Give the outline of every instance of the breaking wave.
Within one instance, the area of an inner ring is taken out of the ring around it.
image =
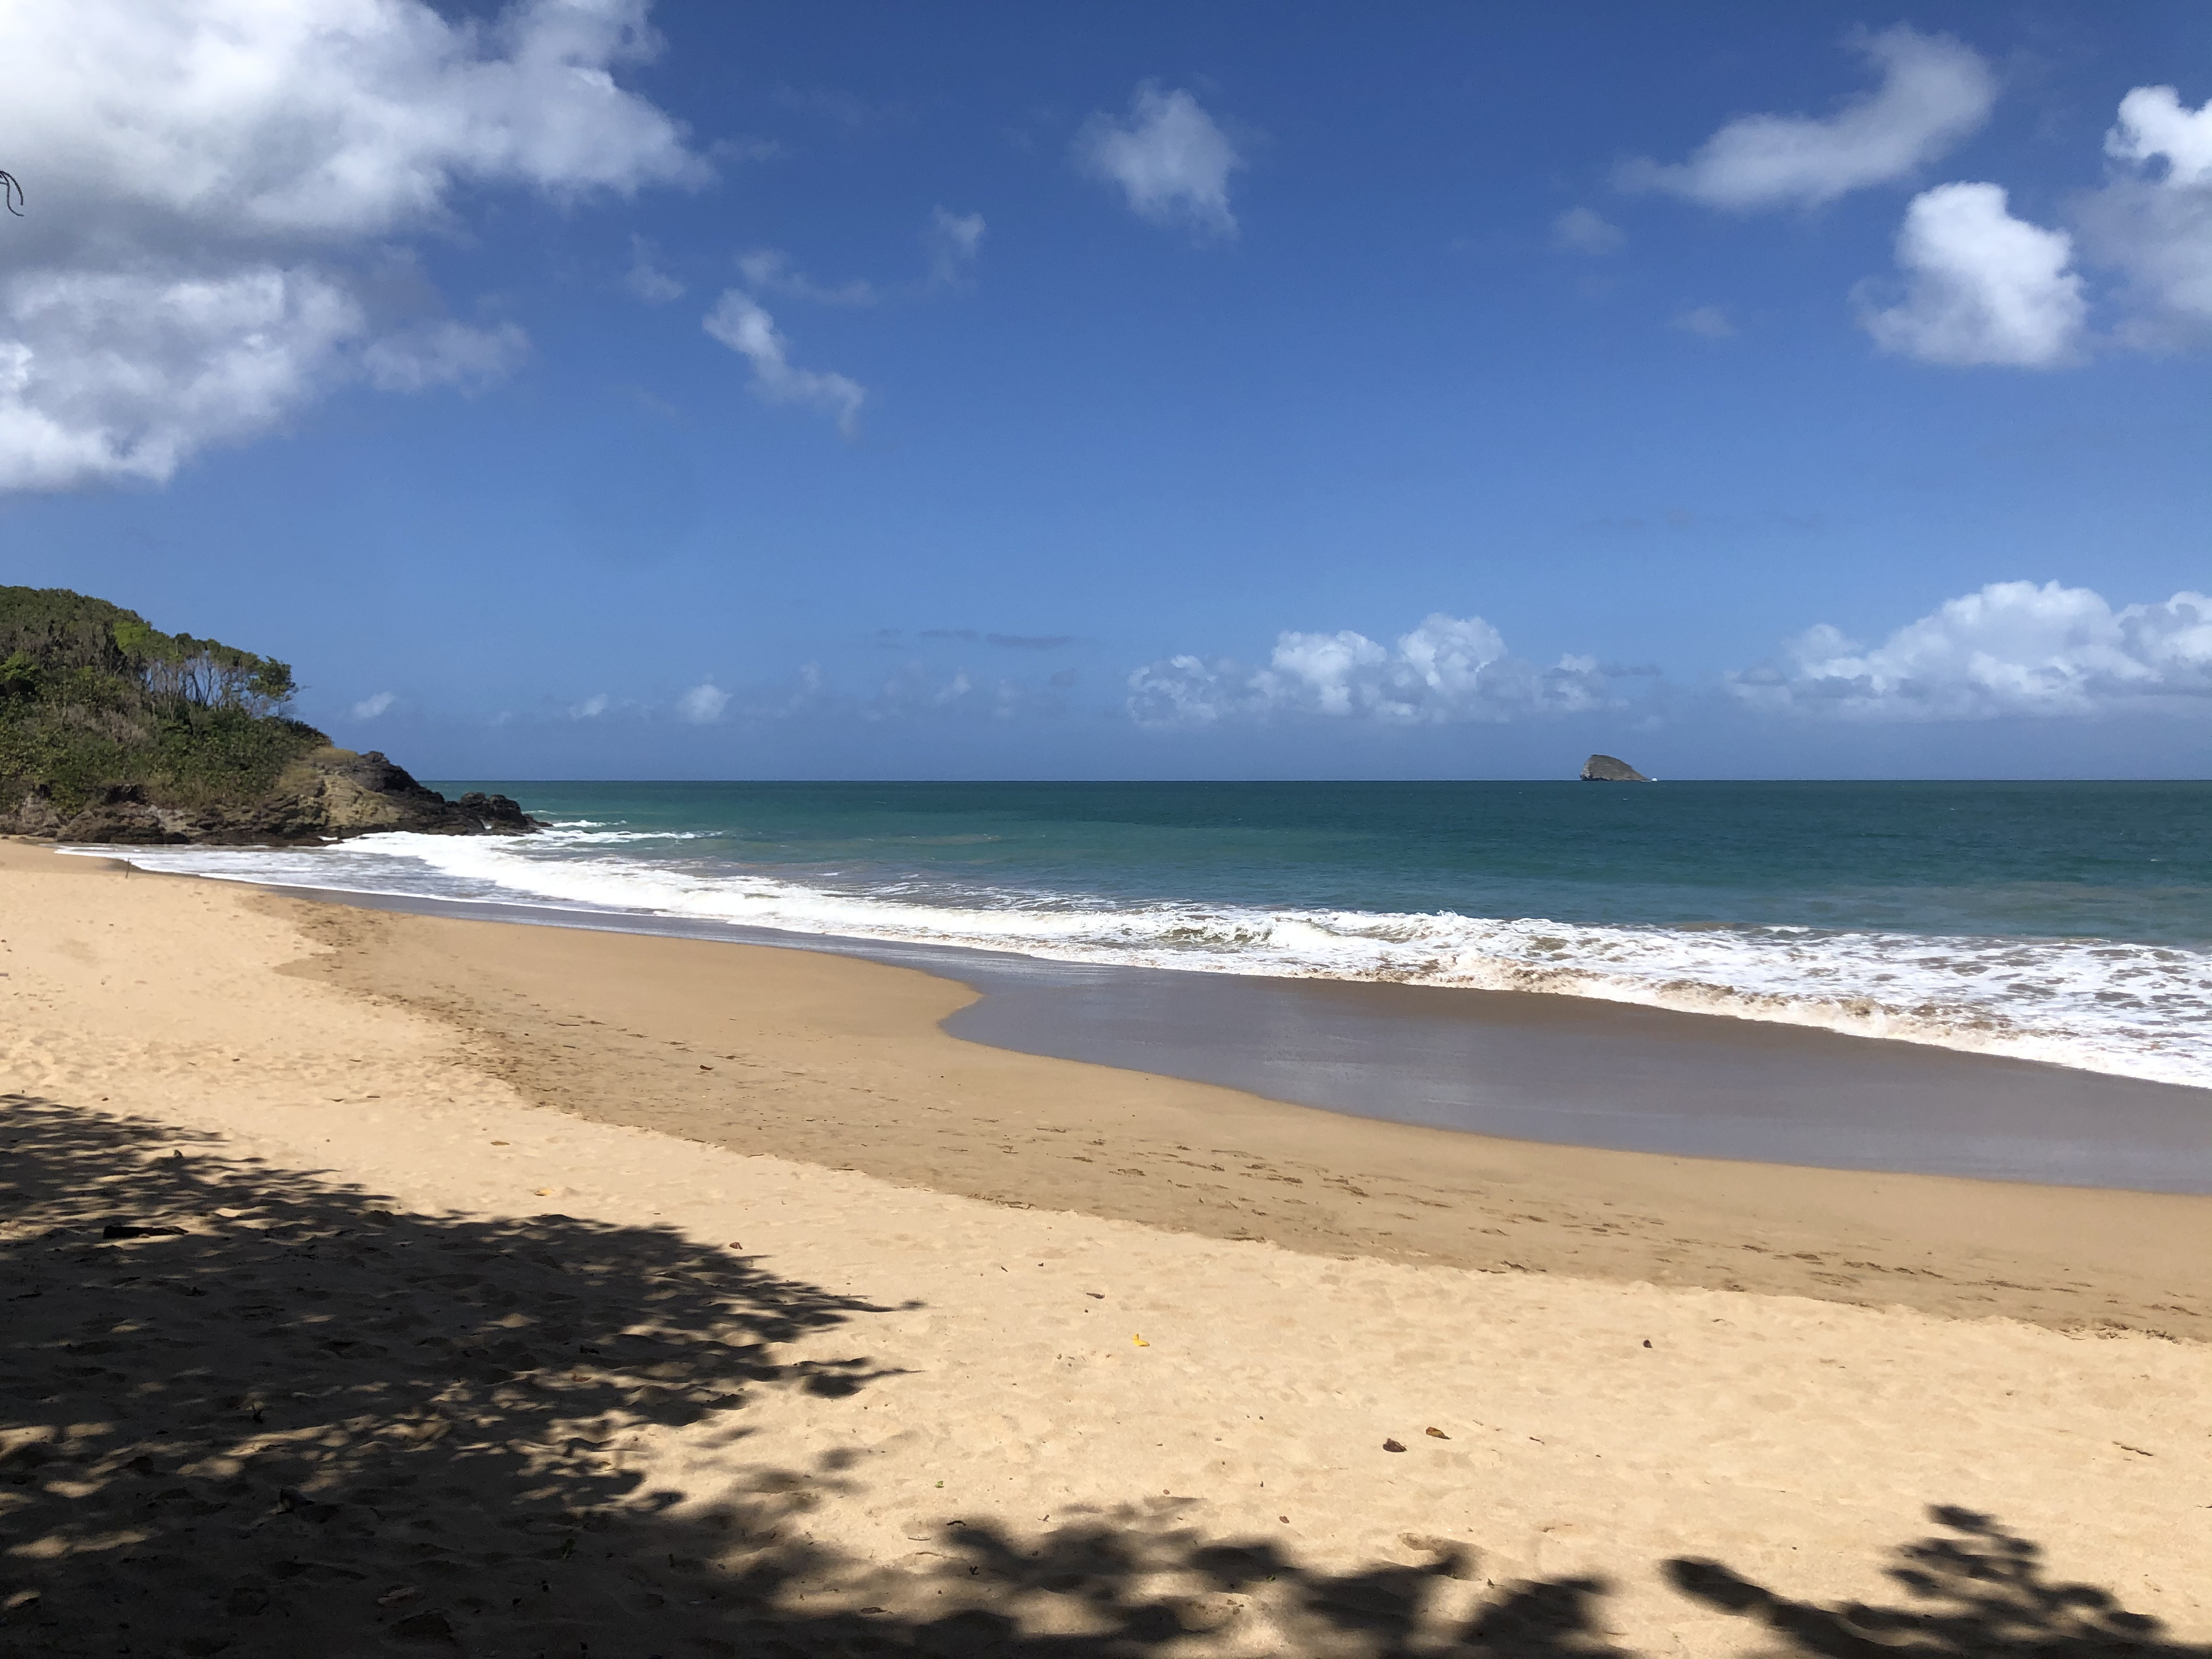
[[[465,902],[531,902],[605,914],[687,919],[816,935],[987,949],[1059,960],[1261,975],[1393,982],[1569,995],[1792,1024],[2021,1058],[2157,1081],[2212,1087],[2212,952],[2181,946],[2089,939],[1976,937],[1790,926],[1599,926],[1522,918],[1138,901],[913,878],[884,879],[823,869],[800,878],[678,853],[684,834],[637,832],[579,819],[526,841],[384,834],[319,849],[87,848],[148,868],[264,884]]]

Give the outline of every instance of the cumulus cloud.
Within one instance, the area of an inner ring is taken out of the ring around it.
[[[654,51],[643,0],[522,0],[489,22],[450,22],[424,0],[356,0],[321,7],[250,6],[235,0],[80,0],[69,7],[0,7],[0,60],[9,64],[9,159],[33,185],[33,214],[9,224],[13,270],[0,284],[0,487],[57,488],[124,477],[164,481],[198,449],[250,438],[345,380],[409,391],[511,368],[523,343],[518,331],[391,317],[357,262],[394,236],[453,223],[453,197],[464,186],[522,186],[563,198],[697,179],[704,169],[668,116],[618,85],[612,71]]]
[[[2114,608],[2093,590],[2017,581],[1991,584],[1895,631],[1878,647],[1863,647],[1829,625],[1817,626],[1789,645],[1779,659],[1731,677],[1730,691],[1744,703],[1765,711],[1869,720],[1979,720],[2007,716],[2083,716],[2138,711],[2212,714],[2212,597],[2185,590],[2165,601]]]
[[[1765,113],[1741,117],[1723,126],[1683,164],[1662,165],[1643,158],[1625,164],[1617,180],[1626,188],[1662,190],[1715,208],[1740,210],[1787,205],[1818,206],[1856,190],[1904,179],[1935,160],[1985,123],[1996,100],[1996,81],[1982,57],[1951,36],[1925,34],[1901,24],[1851,44],[1882,73],[1881,83],[1824,118]]]
[[[1554,246],[1563,250],[1600,256],[1616,252],[1626,244],[1626,234],[1589,207],[1577,206],[1563,211],[1552,222],[1552,238]]]
[[[1202,235],[1231,237],[1238,228],[1229,202],[1230,175],[1246,164],[1231,138],[1189,93],[1181,89],[1165,91],[1149,81],[1136,88],[1127,118],[1095,113],[1079,133],[1073,150],[1078,165],[1092,176],[1120,188],[1133,212],[1157,224],[1186,224]]]
[[[2106,135],[2106,148],[2108,155],[2139,165],[2161,160],[2166,163],[2166,182],[2185,188],[2212,182],[2212,100],[2193,112],[2183,106],[2177,88],[2168,86],[2136,88],[2121,100],[2117,125]]]
[[[1897,239],[1896,252],[1905,284],[1901,301],[1879,309],[1868,303],[1869,289],[1861,289],[1862,323],[1883,349],[1926,361],[1948,364],[2047,368],[2075,361],[2087,310],[2081,276],[2072,270],[2073,240],[2064,231],[2045,228],[2011,216],[2005,190],[1990,183],[1955,183],[1929,190],[1911,201]]]
[[[571,707],[568,712],[572,719],[580,720],[595,719],[604,714],[610,705],[610,698],[605,693],[594,695]]]
[[[1297,715],[1363,720],[1400,726],[1502,721],[1528,715],[1568,714],[1607,707],[1607,676],[1593,659],[1566,655],[1548,669],[1509,655],[1498,629],[1479,617],[1455,618],[1438,613],[1388,647],[1354,631],[1280,634],[1267,666],[1253,669],[1227,660],[1180,655],[1139,667],[1129,676],[1128,712],[1140,726],[1195,727]]]
[[[388,710],[396,701],[395,695],[388,691],[381,691],[372,695],[353,704],[350,712],[356,720],[368,721],[374,720]]]
[[[678,718],[693,724],[712,724],[720,720],[731,700],[731,696],[708,680],[688,690],[675,699],[674,708]]]
[[[209,275],[35,268],[0,284],[0,489],[62,489],[92,480],[131,477],[163,482],[197,449],[250,437],[272,426],[343,374],[347,354],[365,331],[362,306],[345,285],[315,272],[261,264]]]
[[[859,415],[866,395],[865,388],[841,374],[799,368],[790,363],[787,343],[768,312],[741,289],[726,290],[702,325],[708,333],[747,359],[751,368],[754,391],[769,402],[799,404],[836,416],[841,432],[850,437],[856,430]]]
[[[2098,259],[2119,269],[2126,277],[2125,310],[2118,334],[2128,344],[2159,349],[2197,343],[2212,335],[2212,99],[2193,112],[2184,106],[2175,88],[2135,88],[2120,102],[2118,122],[2106,137],[2106,152],[2119,167],[2119,175],[2076,205],[2085,238]]]

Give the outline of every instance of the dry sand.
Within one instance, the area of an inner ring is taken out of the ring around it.
[[[970,1048],[933,1029],[963,993],[925,975],[807,954],[365,915],[0,848],[0,1653],[314,1656],[842,1653],[1715,1655],[2212,1653],[2212,1349],[2204,1346],[2212,1201],[1828,1174],[1534,1148],[1333,1118],[1205,1087]]]

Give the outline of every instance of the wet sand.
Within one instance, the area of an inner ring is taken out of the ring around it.
[[[1997,1314],[2069,1329],[2106,1323],[2212,1338],[2212,1199],[1670,1157],[1510,1139],[1318,1111],[1208,1084],[963,1042],[946,1030],[994,1000],[936,975],[819,951],[370,910],[274,896],[258,900],[327,950],[296,970],[429,1014],[464,1030],[480,1063],[530,1098],[560,1111],[739,1151],[769,1153],[994,1202],[1064,1209],[1224,1239],[1261,1240],[1304,1252],[1790,1294],[1960,1315]],[[1705,1063],[1738,1042],[1759,1066],[1772,1054],[1840,1049],[1861,1068],[1898,1063],[1911,1078],[2052,1069],[1686,1015],[1559,1003],[1519,1028],[1559,1051],[1548,1020],[1623,1018],[1631,1034],[1656,1024]],[[1203,1023],[1203,994],[1184,1006]]]
[[[1589,1152],[1342,1118],[1205,1085],[964,1044],[936,1026],[969,994],[923,974],[825,956],[349,912],[0,848],[0,1651],[78,1655],[793,1654],[1708,1656],[2212,1650],[2200,1542],[2212,1489],[2204,1200]]]
[[[1257,977],[1054,962],[1000,952],[788,933],[684,919],[316,890],[301,894],[354,908],[800,950],[918,969],[978,993],[943,1022],[952,1036],[1030,1054],[1157,1073],[1358,1116],[1565,1146],[1777,1164],[2202,1194],[2212,1194],[2212,1091],[1780,1024],[1647,1008],[1583,998],[1467,989]]]

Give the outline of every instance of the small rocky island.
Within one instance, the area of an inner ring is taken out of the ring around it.
[[[472,793],[450,802],[380,754],[349,751],[287,713],[295,686],[289,665],[210,640],[160,632],[131,611],[67,590],[0,586],[0,833],[77,842],[135,844],[309,844],[389,830],[453,835],[525,834],[543,827],[507,797]]]
[[[1623,782],[1654,781],[1620,758],[1602,754],[1593,754],[1587,760],[1580,774],[1580,780],[1584,781]]]

